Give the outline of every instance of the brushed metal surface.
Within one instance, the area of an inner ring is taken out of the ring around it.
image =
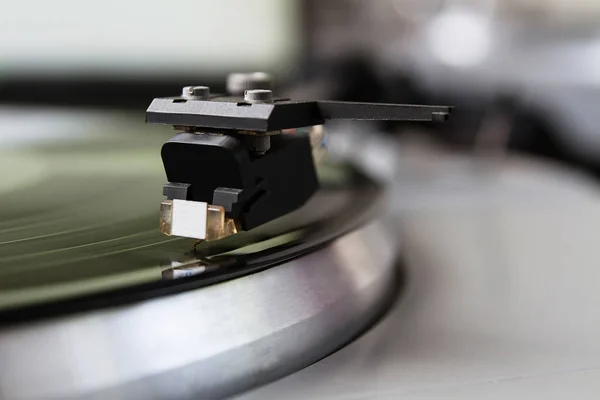
[[[529,399],[598,398],[600,394],[600,219],[600,193],[597,182],[573,171],[543,162],[513,157],[482,162],[457,154],[405,147],[398,160],[393,201],[399,238],[402,242],[406,281],[402,296],[384,320],[360,338],[329,357],[295,374],[236,398],[240,400],[275,399],[317,399],[340,400],[369,399]]]
[[[340,347],[366,327],[384,306],[395,285],[394,273],[395,249],[383,223],[376,221],[337,240],[319,251],[256,274],[201,289],[124,306],[15,327],[0,331],[0,397],[4,399],[137,399],[220,398],[289,374],[316,361]]]

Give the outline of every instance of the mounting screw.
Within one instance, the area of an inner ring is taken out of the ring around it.
[[[247,148],[253,155],[257,156],[261,156],[265,154],[270,148],[270,136],[266,135],[258,136],[260,135],[243,135],[245,144]]]
[[[210,88],[206,86],[188,86],[183,88],[181,97],[192,99],[207,99],[210,95]]]
[[[245,90],[258,89],[271,89],[271,77],[269,74],[262,72],[255,72],[251,73],[232,73],[227,76],[226,87],[229,94],[233,96],[239,96],[243,94]]]
[[[272,102],[273,100],[273,95],[271,90],[263,89],[254,89],[250,90],[246,90],[244,93],[244,100],[251,103]]]

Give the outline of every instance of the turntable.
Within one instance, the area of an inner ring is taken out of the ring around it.
[[[435,120],[446,118],[449,108],[439,107],[296,101],[273,98],[270,90],[251,87],[257,80],[256,73],[243,79],[244,97],[234,91],[240,76],[232,80],[228,96],[211,95],[206,87],[185,87],[181,96],[154,100],[148,110],[147,121],[171,125],[182,131],[163,145],[162,156],[169,182],[165,184],[159,159],[166,128],[141,127],[126,116],[93,115],[84,128],[76,123],[77,138],[47,142],[35,141],[4,152],[2,163],[23,166],[2,182],[0,237],[0,390],[3,399],[130,398],[222,398],[288,375],[332,353],[367,329],[385,310],[398,286],[395,267],[397,247],[385,221],[384,187],[350,162],[325,158],[325,138],[321,125],[330,118],[366,119]]]

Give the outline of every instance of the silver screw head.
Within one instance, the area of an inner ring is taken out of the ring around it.
[[[183,88],[181,97],[193,99],[207,99],[210,95],[210,88],[206,86],[187,86]]]
[[[271,90],[265,89],[252,89],[244,91],[244,100],[251,103],[264,102],[273,102],[273,94]]]

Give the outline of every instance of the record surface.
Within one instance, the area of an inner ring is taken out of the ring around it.
[[[142,124],[143,116],[112,115],[108,113],[86,125],[77,124],[60,140],[30,140],[20,145],[0,149],[0,167],[5,173],[0,183],[0,313],[28,315],[17,309],[24,307],[41,307],[47,311],[55,303],[61,307],[72,308],[75,298],[78,305],[84,307],[86,297],[95,306],[114,300],[125,293],[131,301],[131,288],[143,289],[144,297],[151,296],[148,291],[173,287],[174,283],[164,281],[162,272],[176,263],[188,263],[228,253],[212,260],[215,266],[226,265],[230,274],[261,259],[261,267],[323,243],[348,228],[377,198],[375,186],[343,166],[324,166],[320,172],[324,188],[301,210],[250,233],[242,233],[222,241],[202,244],[193,252],[191,239],[163,236],[158,230],[158,207],[162,198],[161,189],[165,179],[160,158],[160,146],[173,132],[164,127],[150,127]],[[216,268],[208,275],[214,282],[226,276]]]

